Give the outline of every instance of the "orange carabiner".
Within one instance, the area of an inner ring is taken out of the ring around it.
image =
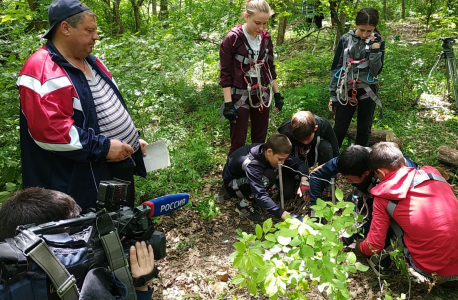
[[[356,97],[357,93],[357,91],[358,90],[354,89],[352,91],[352,96],[349,100],[349,104],[352,106],[356,106],[358,103],[358,101]]]

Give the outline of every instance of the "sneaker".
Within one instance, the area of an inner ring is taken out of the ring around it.
[[[253,207],[252,203],[247,201],[243,199],[236,205],[236,210],[240,215],[245,217],[252,221],[256,222],[260,222],[262,219],[262,215],[258,213],[254,207]]]

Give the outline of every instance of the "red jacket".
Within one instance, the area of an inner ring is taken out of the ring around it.
[[[370,191],[374,195],[373,218],[370,230],[366,239],[360,245],[361,252],[367,255],[373,255],[372,250],[379,252],[383,249],[387,232],[390,225],[390,216],[386,210],[390,199],[398,202],[393,215],[396,222],[400,225],[404,232],[404,242],[410,252],[414,264],[420,269],[428,273],[436,272],[438,276],[449,276],[458,275],[458,202],[450,185],[440,181],[428,180],[413,188],[409,187],[417,171],[413,168],[405,167],[390,173],[375,187]],[[420,168],[428,173],[440,174],[435,168],[427,166]]]
[[[246,89],[247,85],[243,78],[245,74],[249,69],[249,65],[244,65],[242,66],[240,62],[233,57],[237,54],[247,57],[249,52],[244,44],[248,42],[245,36],[241,25],[236,25],[225,37],[220,46],[220,84],[223,88],[228,87],[236,87],[242,89]],[[267,42],[267,54],[272,57],[267,63],[269,67],[272,76],[271,80],[276,79],[277,75],[275,71],[275,67],[273,62],[273,45],[271,40],[271,36],[265,29],[261,34],[261,43],[260,48],[261,50],[265,48]],[[263,85],[267,85],[269,81],[267,77],[267,68],[262,68],[261,75]],[[260,60],[264,57],[262,54],[259,58]]]

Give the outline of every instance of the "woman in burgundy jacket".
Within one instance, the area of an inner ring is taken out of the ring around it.
[[[273,47],[270,34],[265,29],[272,12],[266,0],[252,0],[247,2],[246,9],[243,14],[246,22],[242,25],[236,25],[226,36],[220,45],[220,84],[223,88],[224,102],[222,109],[223,116],[230,121],[230,129],[231,145],[229,155],[241,146],[245,145],[248,127],[248,119],[251,119],[251,143],[264,143],[267,133],[269,113],[273,97],[277,113],[283,107],[283,98],[279,92],[273,60]]]

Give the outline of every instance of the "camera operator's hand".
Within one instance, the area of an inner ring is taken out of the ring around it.
[[[115,162],[123,160],[134,152],[132,147],[128,144],[116,139],[110,139],[110,146],[109,151],[106,157],[109,161],[113,161]]]
[[[151,245],[147,245],[143,240],[142,242],[136,242],[135,246],[130,246],[130,266],[133,279],[152,273],[154,270],[154,253]],[[143,291],[148,291],[148,284],[144,284],[146,285],[140,287],[136,287],[136,290]]]

